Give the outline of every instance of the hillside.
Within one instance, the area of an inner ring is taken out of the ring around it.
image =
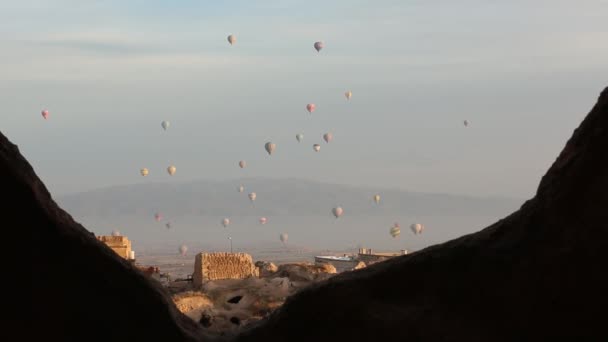
[[[58,202],[72,213],[83,216],[136,215],[157,210],[170,213],[175,216],[184,215],[222,216],[227,215],[245,216],[263,213],[274,216],[331,216],[330,209],[337,205],[343,206],[349,216],[392,215],[396,214],[429,215],[502,215],[520,205],[523,201],[507,198],[479,198],[455,195],[422,193],[327,184],[303,180],[283,179],[244,179],[231,181],[198,181],[183,183],[145,183],[104,188],[86,192],[62,196],[58,198]],[[257,197],[253,206],[247,197],[248,192],[256,192]],[[375,193],[381,193],[381,203],[377,206],[372,199]],[[242,194],[237,191],[238,184],[243,184],[246,188]]]

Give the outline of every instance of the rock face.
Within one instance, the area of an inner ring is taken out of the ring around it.
[[[333,265],[327,264],[316,265],[303,263],[293,263],[289,264],[283,264],[278,266],[278,269],[273,276],[278,277],[283,277],[287,278],[291,281],[306,282],[318,281],[327,279],[336,273],[336,269]]]
[[[259,276],[263,278],[266,277],[272,276],[278,269],[276,265],[274,263],[270,262],[263,261],[259,261],[255,263],[255,265],[259,271]]]
[[[607,88],[541,181],[535,197],[523,204],[520,210],[481,231],[407,255],[394,258],[359,270],[338,275],[321,284],[314,285],[294,295],[266,321],[239,335],[238,341],[491,341],[608,340],[608,331],[605,327],[608,307],[608,180],[608,92]]]
[[[356,266],[354,268],[355,270],[364,268],[368,265],[362,261],[358,262]]]
[[[73,221],[72,217],[58,207],[27,161],[21,155],[16,147],[0,132],[0,175],[2,202],[2,224],[5,232],[11,230],[20,233],[23,244],[15,244],[14,248],[27,249],[27,255],[12,253],[16,258],[7,263],[17,264],[21,272],[29,272],[24,278],[10,272],[5,273],[17,282],[23,283],[17,293],[25,291],[20,297],[26,301],[19,304],[21,311],[10,314],[16,324],[9,324],[22,335],[15,339],[33,341],[193,341],[203,339],[203,332],[199,326],[178,311],[168,295],[159,283],[149,278],[124,259],[119,256],[79,224]]]
[[[209,308],[213,306],[212,301],[205,295],[199,292],[190,291],[190,292],[181,293],[173,296],[173,300],[179,310],[195,321],[199,321],[202,314],[204,310]]]
[[[242,279],[250,277],[259,277],[258,270],[253,263],[251,255],[243,253],[228,253],[218,252],[216,253],[199,253],[195,258],[195,262],[193,278],[193,284],[196,286],[201,286],[206,282],[213,280],[230,279]]]

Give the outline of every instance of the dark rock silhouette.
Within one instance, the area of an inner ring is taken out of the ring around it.
[[[18,331],[19,336],[13,336],[11,340],[34,341],[196,341],[204,338],[201,327],[178,311],[164,288],[96,239],[94,235],[73,220],[71,216],[58,207],[27,161],[21,155],[16,147],[0,132],[0,173],[2,201],[2,226],[7,234],[15,231],[22,235],[16,240],[7,239],[5,246],[22,249],[20,253],[11,254],[11,259],[5,259],[8,264],[19,264],[20,272],[28,272],[25,277],[5,272],[8,283],[17,283],[27,279],[30,283],[21,287],[18,291],[4,296],[19,298],[18,312],[12,313],[9,326]]]
[[[527,202],[516,212],[479,232],[356,271],[339,275],[296,294],[266,320],[240,335],[238,341],[548,341],[553,340],[590,341],[608,340],[606,324],[608,307],[608,88],[602,92],[598,102],[574,133],[562,152],[541,181],[535,197]]]

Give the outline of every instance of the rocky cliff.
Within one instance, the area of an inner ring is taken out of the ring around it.
[[[607,88],[541,181],[535,197],[523,204],[520,210],[479,232],[359,270],[336,276],[325,282],[304,290],[292,297],[266,321],[239,336],[238,341],[489,341],[608,340],[605,321],[608,316],[608,182],[608,92]]]
[[[20,235],[17,239],[8,238],[9,257],[3,260],[6,284],[19,286],[12,293],[6,290],[8,300],[18,301],[15,306],[18,311],[10,313],[7,327],[17,330],[12,340],[34,341],[192,341],[204,339],[203,333],[198,325],[178,311],[170,298],[163,288],[114,252],[57,206],[27,161],[20,154],[17,148],[0,132],[0,178],[2,201],[1,211],[3,232]]]

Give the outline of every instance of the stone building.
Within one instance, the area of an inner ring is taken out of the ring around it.
[[[131,243],[127,237],[123,236],[97,236],[98,240],[104,243],[120,256],[128,260],[134,259],[134,254],[131,249]]]
[[[208,281],[223,279],[241,279],[249,277],[259,277],[259,273],[258,269],[254,264],[251,255],[243,253],[230,253],[218,252],[216,253],[200,253],[196,255],[193,276],[193,285],[199,286]]]

